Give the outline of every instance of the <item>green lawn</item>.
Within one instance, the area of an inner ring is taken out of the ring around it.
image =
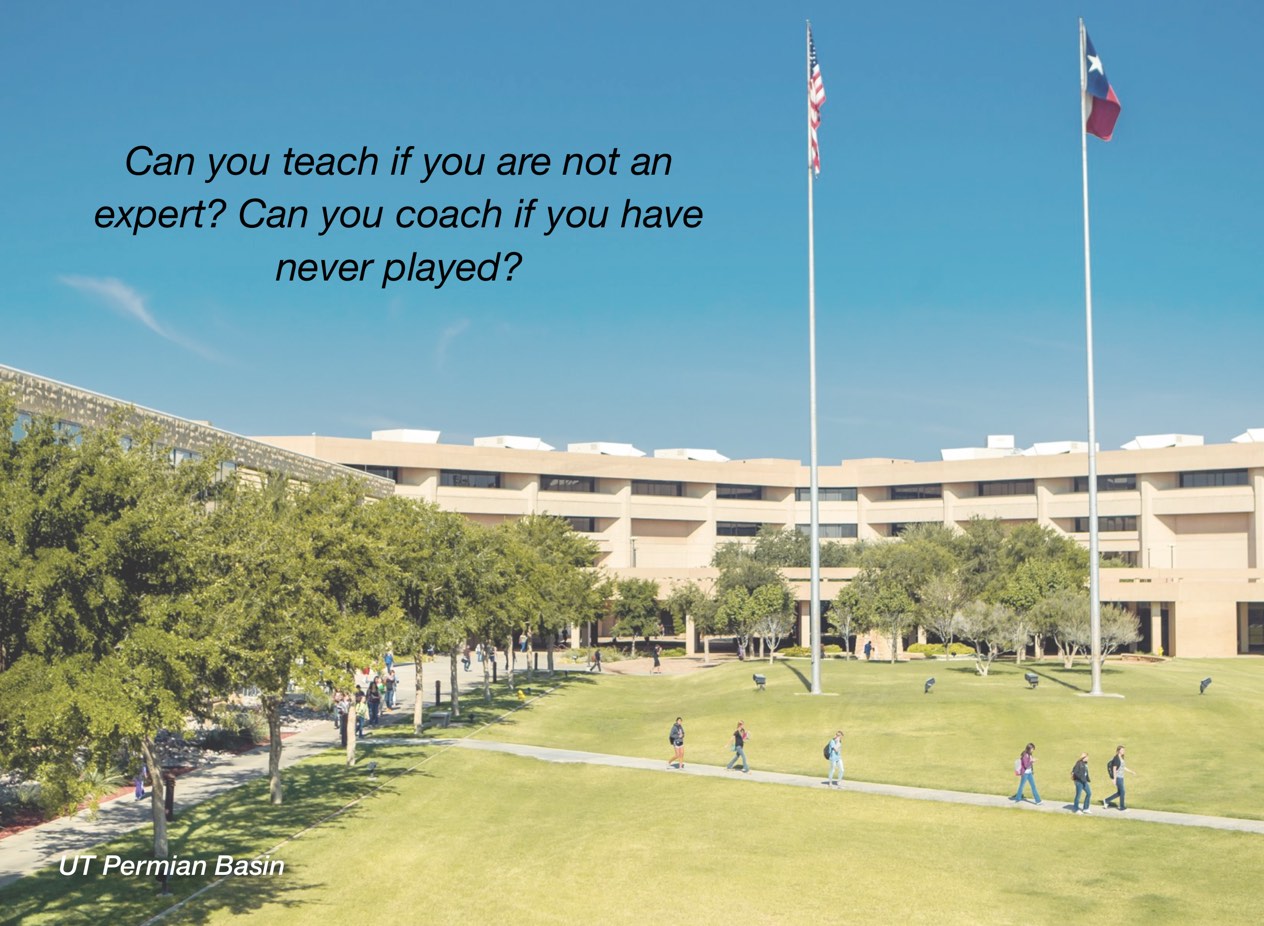
[[[682,923],[1073,923],[1123,917],[1145,923],[1256,923],[1254,875],[1264,864],[1264,837],[1111,818],[1029,813],[1020,807],[979,808],[765,784],[538,761],[462,750],[370,743],[364,758],[377,760],[384,788],[274,853],[287,866],[282,876],[230,880],[193,900],[163,923],[218,923],[249,916],[266,923],[418,922],[645,923],[662,919]],[[727,666],[684,677],[580,678],[476,735],[616,753],[668,757],[667,728],[678,712],[686,717],[690,760],[727,762],[726,736],[739,717],[752,728],[751,759],[759,767],[823,774],[820,746],[834,725],[845,726],[849,777],[989,791],[1013,788],[1012,757],[1029,736],[1041,744],[1045,800],[1070,799],[1064,780],[1081,737],[1098,767],[1119,735],[1144,773],[1130,792],[1138,806],[1173,808],[1183,798],[1201,810],[1259,816],[1249,784],[1261,754],[1248,719],[1264,698],[1264,663],[1233,660],[1111,670],[1105,687],[1129,694],[1125,700],[1083,699],[1053,680],[1086,685],[1087,677],[1043,666],[1041,688],[1027,692],[1011,666],[990,679],[973,678],[964,664],[826,665],[825,688],[847,694],[817,698],[801,694],[806,663],[771,668],[767,693],[751,691],[750,664]],[[172,851],[186,858],[257,854],[369,789],[365,764],[347,771],[337,750],[287,771],[287,805],[270,807],[260,781],[183,813],[172,827]],[[214,879],[176,881],[174,899],[159,899],[146,879],[61,877],[55,868],[0,890],[0,923],[53,924],[138,923]],[[149,835],[144,831],[94,851],[144,859]],[[932,672],[939,680],[932,695],[921,694],[921,681]],[[1217,680],[1200,699],[1196,681],[1207,673]]]
[[[1127,744],[1129,761],[1140,773],[1129,777],[1129,803],[1138,807],[1264,819],[1257,783],[1258,769],[1264,766],[1264,739],[1256,734],[1264,701],[1264,661],[1246,658],[1106,667],[1102,688],[1125,698],[1082,697],[1091,685],[1087,666],[1064,671],[1059,663],[995,665],[989,678],[976,677],[969,661],[930,661],[899,664],[827,661],[822,669],[823,697],[806,695],[809,661],[727,664],[687,676],[604,677],[591,684],[573,685],[479,735],[486,738],[620,754],[670,757],[667,733],[676,715],[685,717],[688,761],[724,765],[735,721],[744,720],[752,735],[746,752],[754,768],[824,776],[823,745],[835,729],[843,728],[847,776],[859,780],[1002,794],[1014,789],[1013,761],[1028,741],[1037,743],[1037,783],[1045,800],[1072,800],[1070,770],[1081,751],[1089,752],[1095,797],[1108,796],[1105,765],[1118,743]],[[1032,668],[1042,676],[1038,689],[1029,691],[1021,675]],[[767,691],[756,691],[750,677],[754,670],[768,675]],[[1206,695],[1198,695],[1198,681],[1209,674],[1214,680]],[[923,694],[923,681],[932,675],[938,680],[930,694]]]
[[[241,880],[219,887],[171,922],[222,923],[249,911],[268,924],[325,924],[374,920],[463,924],[477,922],[644,924],[658,921],[694,924],[847,922],[858,923],[1078,923],[1112,918],[1122,906],[1131,921],[1150,923],[1256,923],[1251,873],[1264,863],[1264,839],[1255,836],[1092,818],[1031,814],[1017,808],[987,810],[792,788],[581,766],[559,766],[505,756],[450,751],[340,825],[327,827],[278,853],[288,864],[279,888]]]

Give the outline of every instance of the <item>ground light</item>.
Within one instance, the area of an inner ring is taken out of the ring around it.
[[[1210,685],[1212,682],[1212,677],[1208,677],[1203,679],[1200,683],[1200,695],[1202,695]]]
[[[931,677],[927,679],[924,685],[924,694],[929,693],[935,684],[936,680],[935,677]]]
[[[1039,682],[1039,676],[1032,672],[1027,672],[1023,675],[1025,680],[1031,689],[1036,689]]]

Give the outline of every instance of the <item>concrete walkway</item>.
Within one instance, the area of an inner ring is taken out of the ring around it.
[[[153,823],[149,796],[138,802],[130,793],[101,804],[95,819],[86,811],[46,822],[0,840],[0,888],[25,875],[59,862],[63,854],[83,851]],[[175,811],[178,819],[181,812],[217,795],[268,774],[268,746],[264,746],[236,756],[230,756],[176,778]],[[340,738],[331,721],[318,723],[285,739],[281,762],[284,768],[332,748],[340,748]],[[396,666],[400,692],[396,710],[382,718],[387,730],[380,727],[370,735],[370,741],[378,741],[393,726],[411,730],[415,683],[415,668],[412,664]],[[425,713],[433,709],[434,681],[441,681],[443,702],[448,701],[450,673],[447,657],[438,657],[424,666],[423,684],[427,687]],[[458,670],[458,687],[463,692],[482,684],[481,668],[474,664],[469,674]]]
[[[774,784],[823,790],[838,790],[906,799],[1000,808],[1021,808],[1020,812],[1034,812],[1071,815],[1071,806],[1063,802],[1047,800],[1038,805],[1028,801],[1017,803],[1006,797],[973,793],[846,780],[839,787],[831,788],[819,777],[753,770],[747,774],[717,766],[700,765],[687,762],[683,771],[668,767],[663,760],[605,754],[474,739],[409,738],[390,738],[390,742],[440,746],[504,753],[556,763],[579,763],[666,773],[738,780],[744,783]],[[1110,820],[1147,822],[1264,834],[1264,821],[1139,809],[1130,809],[1126,812],[1102,808],[1098,803],[1091,815]]]

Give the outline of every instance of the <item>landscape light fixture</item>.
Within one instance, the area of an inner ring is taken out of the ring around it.
[[[926,680],[924,687],[924,694],[929,693],[935,684],[936,680],[934,677],[930,677],[930,678]]]
[[[376,779],[375,771],[378,765],[376,761],[369,762],[367,767],[368,773],[368,777],[371,781]]]
[[[757,690],[765,690],[766,680],[766,676],[758,674],[753,674],[752,677],[754,682],[757,686]]]
[[[1039,676],[1032,672],[1027,672],[1024,674],[1024,678],[1032,690],[1037,688],[1039,681]]]
[[[1211,676],[1203,679],[1200,683],[1200,695],[1202,695],[1210,685],[1212,681]]]

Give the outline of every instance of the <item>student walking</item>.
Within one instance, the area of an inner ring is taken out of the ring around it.
[[[656,644],[653,651],[653,663],[652,674],[661,674],[661,656],[662,650],[661,645]]]
[[[830,764],[828,777],[826,782],[827,786],[841,787],[841,782],[844,777],[844,764],[841,751],[843,731],[838,730],[835,735],[828,743],[826,749],[826,756]],[[837,770],[837,783],[833,778]]]
[[[674,749],[674,757],[667,762],[668,767],[674,767],[680,769],[684,769],[684,741],[685,733],[681,716],[677,718],[669,734],[669,741]]]
[[[1107,767],[1108,775],[1114,781],[1116,789],[1115,793],[1103,800],[1103,808],[1114,808],[1114,800],[1118,799],[1118,809],[1126,812],[1125,783],[1125,773],[1137,774],[1133,769],[1126,767],[1125,758],[1125,749],[1124,745],[1119,745],[1114,756],[1108,763]]]
[[[1073,813],[1090,814],[1091,792],[1087,753],[1082,753],[1079,759],[1075,764],[1072,771],[1072,778],[1075,784],[1076,792],[1073,804]],[[1081,796],[1083,796],[1082,808],[1080,802]]]
[[[1022,801],[1025,787],[1029,784],[1031,788],[1033,802],[1038,805],[1042,803],[1034,778],[1034,751],[1036,747],[1033,743],[1028,743],[1015,764],[1015,774],[1020,777],[1018,789],[1012,800],[1017,802]]]
[[[726,767],[728,769],[733,769],[739,758],[743,764],[742,773],[749,773],[749,766],[744,749],[744,745],[748,737],[748,733],[744,726],[743,722],[739,721],[733,735],[734,742],[731,748],[734,754],[732,758]]]
[[[591,659],[588,672],[593,672],[602,673],[602,664],[601,649],[594,649]]]

